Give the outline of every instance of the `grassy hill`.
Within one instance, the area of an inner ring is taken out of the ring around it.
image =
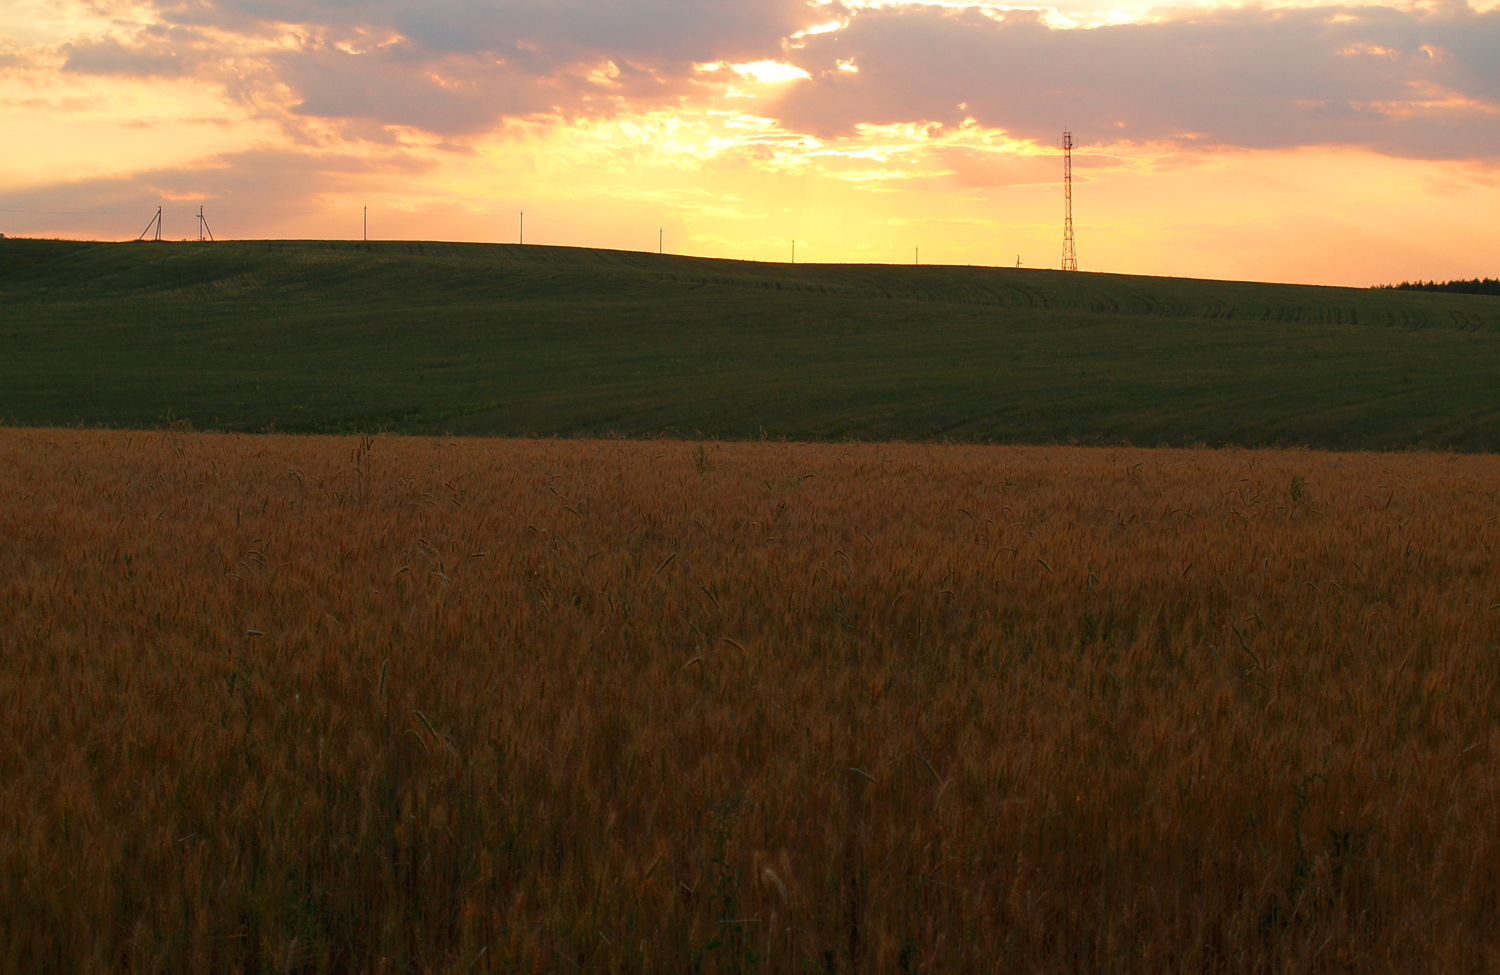
[[[397,430],[497,434],[600,434],[807,438],[943,438],[1042,442],[1229,443],[1384,448],[1420,443],[1468,449],[1500,449],[1500,298],[981,267],[769,264],[555,247],[408,242],[89,243],[0,239],[0,418],[11,424],[150,426],[174,416],[204,428],[307,431]]]

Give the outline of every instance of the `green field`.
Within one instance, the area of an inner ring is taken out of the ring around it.
[[[1482,296],[1210,281],[986,267],[770,264],[555,247],[407,242],[86,243],[8,239],[0,242],[0,422],[25,425],[153,426],[177,418],[200,428],[332,432],[382,429],[416,433],[915,439],[1161,444],[1299,444],[1335,448],[1391,448],[1420,443],[1475,451],[1500,449],[1500,299]]]

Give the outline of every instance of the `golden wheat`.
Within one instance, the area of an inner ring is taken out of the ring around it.
[[[0,963],[7,972],[1336,972],[1488,971],[1500,956],[1500,565],[1500,459],[1490,457],[1048,448],[297,438],[0,429]]]

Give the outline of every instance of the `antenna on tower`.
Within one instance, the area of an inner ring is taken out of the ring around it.
[[[1065,271],[1078,271],[1077,265],[1072,210],[1072,171],[1071,154],[1073,143],[1071,132],[1065,129],[1062,138],[1062,147],[1064,154],[1064,188],[1065,208],[1064,237],[1061,269]]]
[[[146,239],[146,235],[154,230],[154,237],[151,239],[155,242],[161,242],[161,228],[162,208],[158,206],[156,213],[146,227],[137,238],[137,242]]]

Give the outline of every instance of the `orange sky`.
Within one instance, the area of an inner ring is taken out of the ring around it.
[[[0,233],[132,239],[160,204],[168,237],[195,236],[198,205],[219,237],[357,237],[368,205],[371,236],[511,241],[524,209],[528,242],[655,250],[659,229],[669,251],[781,261],[836,261],[1058,265],[1062,204],[1057,136],[1065,125],[1075,131],[1075,216],[1081,269],[1360,285],[1412,278],[1500,277],[1500,10],[1463,5],[1111,7],[1092,1],[1047,8],[790,0],[581,0],[476,3],[463,0],[12,0],[0,9]]]

